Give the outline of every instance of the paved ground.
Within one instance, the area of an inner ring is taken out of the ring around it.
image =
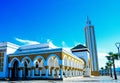
[[[120,83],[120,77],[119,75],[118,80],[115,80],[108,76],[100,76],[98,77],[86,77],[80,78],[80,77],[68,79],[65,80],[65,82],[78,83],[99,83],[99,82],[103,83],[107,82],[105,83]],[[63,81],[63,83],[64,83],[64,82]]]
[[[37,80],[23,81],[0,81],[0,83],[120,83],[120,77],[119,75],[118,80],[115,80],[111,78],[108,76],[100,76],[98,77],[76,77],[68,78],[62,81],[58,81],[48,80],[44,81],[46,80]]]

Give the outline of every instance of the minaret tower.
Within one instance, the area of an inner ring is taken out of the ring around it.
[[[87,17],[87,20],[85,28],[85,33],[86,45],[90,52],[91,66],[91,72],[92,70],[91,74],[96,75],[100,74],[98,72],[98,59],[97,52],[96,41],[95,34],[94,27],[91,23],[90,19]]]

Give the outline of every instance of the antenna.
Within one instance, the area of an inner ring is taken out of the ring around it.
[[[91,22],[88,16],[87,15],[87,20],[86,24],[91,24]]]

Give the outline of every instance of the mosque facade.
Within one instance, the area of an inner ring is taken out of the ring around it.
[[[24,46],[19,46],[9,42],[1,42],[0,45],[0,78],[21,78],[28,78],[32,79],[37,78],[37,79],[46,78],[62,79],[70,77],[85,76],[91,76],[91,70],[90,61],[89,52],[87,48],[77,48],[79,49],[74,48],[70,49],[70,50],[63,48],[61,48],[57,47],[50,42],[49,43],[41,44],[36,44]],[[82,50],[78,52],[77,54],[78,50]],[[78,54],[81,52],[83,54]]]

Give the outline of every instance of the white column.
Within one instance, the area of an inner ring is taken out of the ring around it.
[[[32,69],[32,78],[34,78],[34,69]]]
[[[40,75],[41,77],[42,70],[40,68]]]
[[[76,71],[76,76],[78,76],[77,69]]]
[[[75,69],[75,76],[77,76],[77,71]]]
[[[76,69],[76,76],[78,76],[78,73]]]
[[[78,69],[78,76],[80,76],[80,71]]]
[[[49,72],[47,67],[46,72],[46,76],[48,79],[48,72]]]
[[[70,77],[70,70],[68,70],[68,77]]]
[[[74,72],[74,76],[77,76],[75,74],[75,70],[72,72]]]
[[[78,69],[78,74],[80,77],[80,71]]]
[[[78,77],[79,75],[79,69],[78,71]]]
[[[20,72],[19,76],[20,74],[20,78],[22,78],[22,69],[20,69],[19,74]]]
[[[72,70],[69,70],[70,74],[69,73],[70,78],[72,76],[71,71]]]
[[[31,70],[28,70],[28,76],[29,78],[31,74]]]
[[[52,69],[52,76],[54,79],[54,69]]]
[[[76,75],[77,77],[77,70],[75,70]]]
[[[60,78],[63,78],[63,70],[64,69],[60,68]]]
[[[76,70],[74,70],[74,76],[76,76]]]
[[[78,69],[77,71],[77,77],[78,75]]]
[[[68,72],[66,68],[65,72],[65,76],[68,77]]]
[[[70,70],[70,75],[72,78],[72,70]]]
[[[59,77],[59,70],[57,70],[57,77]]]
[[[78,73],[78,77],[79,75],[79,70],[77,71]]]
[[[71,77],[71,70],[69,70],[69,77]]]
[[[74,72],[74,76],[76,76],[75,73],[75,69]]]
[[[80,75],[81,77],[81,71],[79,71]]]
[[[72,70],[73,76],[74,78],[74,70]]]
[[[80,72],[80,76],[82,76],[81,71]]]
[[[78,75],[78,69],[77,71],[77,77]]]
[[[74,73],[72,69],[72,77],[74,77]]]
[[[81,76],[83,76],[83,72],[81,70]]]
[[[75,69],[75,76],[77,76],[77,71]]]

